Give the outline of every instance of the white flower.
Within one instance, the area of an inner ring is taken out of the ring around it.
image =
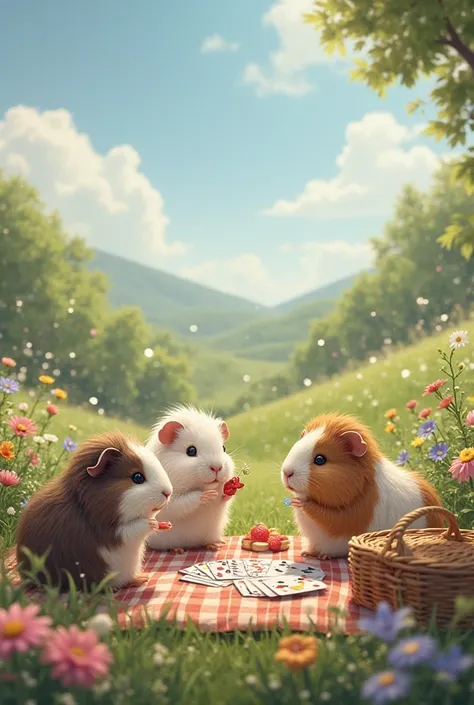
[[[27,412],[29,407],[27,403],[25,402],[23,402],[18,405],[18,409],[23,412]]]
[[[249,675],[245,677],[245,681],[247,685],[256,685],[258,681],[255,675]]]
[[[156,680],[152,686],[152,688],[153,692],[158,693],[166,693],[168,689],[167,685],[161,680]]]
[[[308,700],[311,696],[311,694],[309,690],[302,690],[299,694],[300,699],[303,700]]]
[[[467,345],[468,341],[468,332],[464,330],[460,330],[451,334],[449,338],[450,347],[453,349],[458,349]]]
[[[88,626],[96,632],[99,636],[103,636],[107,634],[112,629],[113,621],[110,616],[106,613],[98,613],[91,618],[88,622]]]
[[[17,513],[16,512],[15,509],[11,506],[9,507],[8,507],[6,511],[8,515],[13,516]]]
[[[166,658],[169,652],[168,648],[164,645],[158,642],[154,646],[154,651],[153,662],[157,665],[163,665],[167,660]]]
[[[37,680],[31,676],[31,674],[24,670],[21,674],[22,679],[26,686],[32,688],[36,686],[37,684]]]
[[[33,441],[39,445],[44,444],[45,442],[45,438],[42,437],[44,436],[34,436],[33,439]]]
[[[67,693],[60,694],[58,700],[58,702],[62,705],[77,705],[77,701],[72,693],[66,692]]]
[[[109,680],[105,679],[104,680],[100,682],[93,686],[93,690],[97,695],[101,695],[106,693],[110,691],[111,687],[111,684]]]
[[[326,691],[325,691],[320,694],[319,699],[323,701],[327,701],[330,700],[330,693],[329,693]]]
[[[277,677],[271,676],[268,681],[268,686],[270,690],[278,690],[281,686],[281,682],[276,678]]]
[[[58,441],[58,437],[56,435],[52,434],[44,434],[43,439],[44,437],[44,440],[50,443],[55,443]]]

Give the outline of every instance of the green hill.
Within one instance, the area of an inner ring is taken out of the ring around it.
[[[302,305],[323,300],[334,300],[339,298],[346,289],[351,288],[358,274],[356,274],[334,282],[323,287],[309,292],[293,299],[286,301],[275,307],[274,312],[283,313],[294,310]]]

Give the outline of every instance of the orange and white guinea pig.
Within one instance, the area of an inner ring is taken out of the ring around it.
[[[391,529],[398,520],[407,513],[423,506],[441,506],[441,502],[434,488],[418,474],[395,465],[385,457],[368,429],[353,416],[332,413],[314,418],[306,426],[286,457],[281,469],[282,483],[295,494],[290,505],[294,507],[297,524],[308,545],[303,555],[321,557],[342,557],[348,555],[348,542],[352,536],[367,532]],[[434,511],[412,524],[410,528],[443,527],[443,521],[439,514]]]

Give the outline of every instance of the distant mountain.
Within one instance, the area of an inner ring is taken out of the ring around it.
[[[356,274],[331,283],[323,287],[309,292],[293,299],[284,302],[273,308],[273,311],[277,311],[281,313],[289,311],[303,304],[309,303],[321,300],[330,300],[337,299],[341,296],[343,292],[352,287],[355,280],[360,274]]]

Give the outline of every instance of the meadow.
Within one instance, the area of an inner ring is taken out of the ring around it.
[[[474,693],[470,687],[469,658],[456,651],[474,652],[473,637],[453,631],[432,635],[451,655],[451,682],[441,682],[435,668],[424,664],[411,670],[408,683],[402,676],[390,699],[387,688],[379,688],[371,698],[364,684],[385,668],[390,645],[372,634],[345,637],[338,633],[337,622],[331,635],[312,635],[318,658],[308,657],[307,667],[292,672],[287,663],[274,661],[282,632],[234,634],[225,636],[202,634],[192,625],[182,632],[162,620],[150,622],[145,629],[121,632],[115,624],[116,606],[111,596],[71,594],[66,602],[58,600],[54,589],[50,589],[41,611],[52,619],[53,627],[77,625],[82,629],[100,633],[98,639],[110,655],[103,672],[107,675],[86,687],[61,681],[38,656],[38,649],[13,654],[11,661],[2,649],[2,620],[6,616],[0,610],[0,671],[2,704],[83,703],[186,703],[281,703],[330,702],[347,704],[365,702],[363,695],[374,702],[387,702],[392,699],[408,703],[426,702],[443,705],[457,702],[474,703]],[[411,443],[420,424],[418,413],[424,405],[433,407],[429,417],[442,423],[446,410],[436,410],[437,399],[421,397],[425,386],[441,376],[438,348],[449,351],[448,338],[454,329],[446,329],[438,336],[381,358],[320,385],[308,384],[299,394],[228,419],[231,433],[228,445],[239,471],[245,462],[250,468],[244,487],[235,500],[228,534],[240,534],[259,521],[278,527],[285,533],[295,533],[291,510],[283,504],[285,491],[280,481],[279,466],[306,421],[315,414],[336,410],[354,413],[370,426],[384,450],[394,459],[405,447],[410,451],[409,463],[426,471],[441,489],[448,486],[465,497],[463,523],[472,527],[472,502],[468,482],[459,487],[448,473],[448,458],[442,463],[430,462],[427,447],[413,450]],[[32,491],[54,470],[59,472],[69,453],[62,445],[65,439],[71,439],[70,448],[91,434],[104,429],[119,428],[145,440],[150,429],[88,410],[74,408],[62,400],[53,399],[59,414],[38,416],[58,441],[40,445],[37,453],[45,462],[17,466],[22,482],[15,486],[0,486],[0,518],[5,548],[13,542],[17,518],[27,491]],[[463,388],[466,403],[474,407],[473,358],[471,344],[454,351],[456,370],[464,367]],[[11,402],[14,413],[29,415],[38,396],[22,391],[4,397],[3,404]],[[0,584],[0,608],[27,601],[22,590],[10,587],[5,577]],[[38,412],[50,397],[50,389],[43,385]],[[406,403],[412,399],[418,402],[417,412],[407,410]],[[470,322],[462,326],[473,340],[474,324]],[[29,411],[18,410],[18,404],[29,404]],[[110,616],[96,615],[99,607]],[[415,640],[426,637],[415,633]],[[453,447],[454,456],[461,450]],[[455,499],[448,491],[449,502]]]

